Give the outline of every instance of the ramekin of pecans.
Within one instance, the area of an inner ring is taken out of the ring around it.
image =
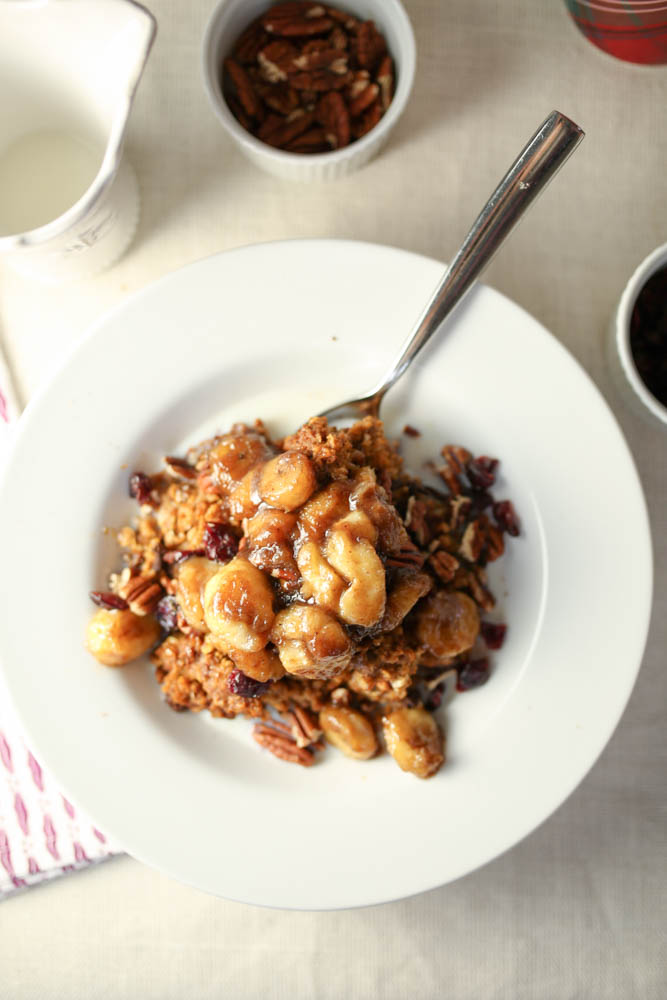
[[[303,181],[334,179],[347,174],[368,162],[380,150],[405,107],[413,85],[416,57],[413,30],[400,0],[355,0],[342,6],[308,0],[271,3],[267,0],[221,0],[208,25],[203,46],[204,82],[213,110],[237,145],[256,165],[282,178]]]
[[[636,269],[625,288],[616,311],[610,337],[612,374],[621,393],[633,409],[655,426],[656,422],[667,429],[667,243],[652,252]]]

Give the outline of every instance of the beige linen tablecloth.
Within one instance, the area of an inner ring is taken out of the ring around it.
[[[406,0],[418,41],[419,64],[413,100],[381,158],[354,176],[328,186],[303,187],[272,179],[249,166],[229,143],[206,104],[198,56],[210,0],[148,0],[159,21],[159,34],[133,113],[127,150],[142,182],[143,209],[139,235],[129,254],[110,272],[82,284],[44,290],[3,271],[0,290],[0,329],[20,394],[27,400],[90,321],[152,279],[213,251],[286,236],[335,236],[382,242],[447,260],[523,140],[554,106],[573,117],[588,131],[584,144],[491,267],[486,279],[545,323],[589,371],[615,411],[633,450],[649,500],[656,557],[656,598],[649,642],[635,693],[613,739],[588,777],[551,819],[511,852],[456,883],[413,899],[364,911],[314,914],[266,911],[207,897],[124,857],[16,896],[0,908],[0,998],[140,998],[373,998],[604,998],[645,1000],[667,996],[665,952],[665,712],[667,627],[667,435],[635,418],[615,395],[605,369],[604,332],[625,280],[642,257],[667,238],[667,68],[646,69],[618,63],[598,53],[579,36],[558,0]]]

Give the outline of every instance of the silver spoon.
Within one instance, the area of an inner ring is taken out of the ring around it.
[[[368,415],[377,416],[385,394],[403,375],[417,355],[440,328],[444,320],[469,290],[528,208],[585,136],[583,130],[559,111],[553,111],[545,120],[514,162],[478,216],[452,263],[446,271],[385,378],[365,396],[330,408],[320,414],[330,420],[355,419]]]

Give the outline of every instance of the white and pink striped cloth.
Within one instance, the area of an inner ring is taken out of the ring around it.
[[[62,796],[55,781],[33,756],[25,742],[20,725],[13,712],[0,678],[0,901],[12,893],[43,881],[106,859],[121,850],[94,827],[90,820]],[[6,364],[0,354],[0,468],[8,449],[14,423],[18,416],[18,408]]]

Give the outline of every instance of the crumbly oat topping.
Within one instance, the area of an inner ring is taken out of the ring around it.
[[[88,627],[88,648],[102,663],[118,667],[151,649],[156,676],[168,705],[176,711],[208,711],[215,716],[256,718],[255,741],[281,759],[311,766],[327,740],[353,759],[369,759],[384,745],[401,767],[423,778],[436,772],[444,760],[444,735],[431,712],[441,704],[446,677],[456,674],[460,691],[483,684],[489,676],[487,649],[499,649],[507,626],[481,620],[495,603],[486,581],[485,565],[503,555],[504,533],[518,533],[518,518],[508,501],[496,501],[489,491],[495,481],[498,461],[446,445],[438,471],[444,488],[434,489],[404,472],[397,445],[386,438],[381,421],[368,417],[349,428],[337,429],[318,416],[282,440],[273,441],[262,422],[238,426],[191,449],[186,456],[166,456],[164,473],[133,472],[129,490],[141,506],[136,521],[117,533],[125,568],[111,576],[107,590],[91,594],[99,608]]]

